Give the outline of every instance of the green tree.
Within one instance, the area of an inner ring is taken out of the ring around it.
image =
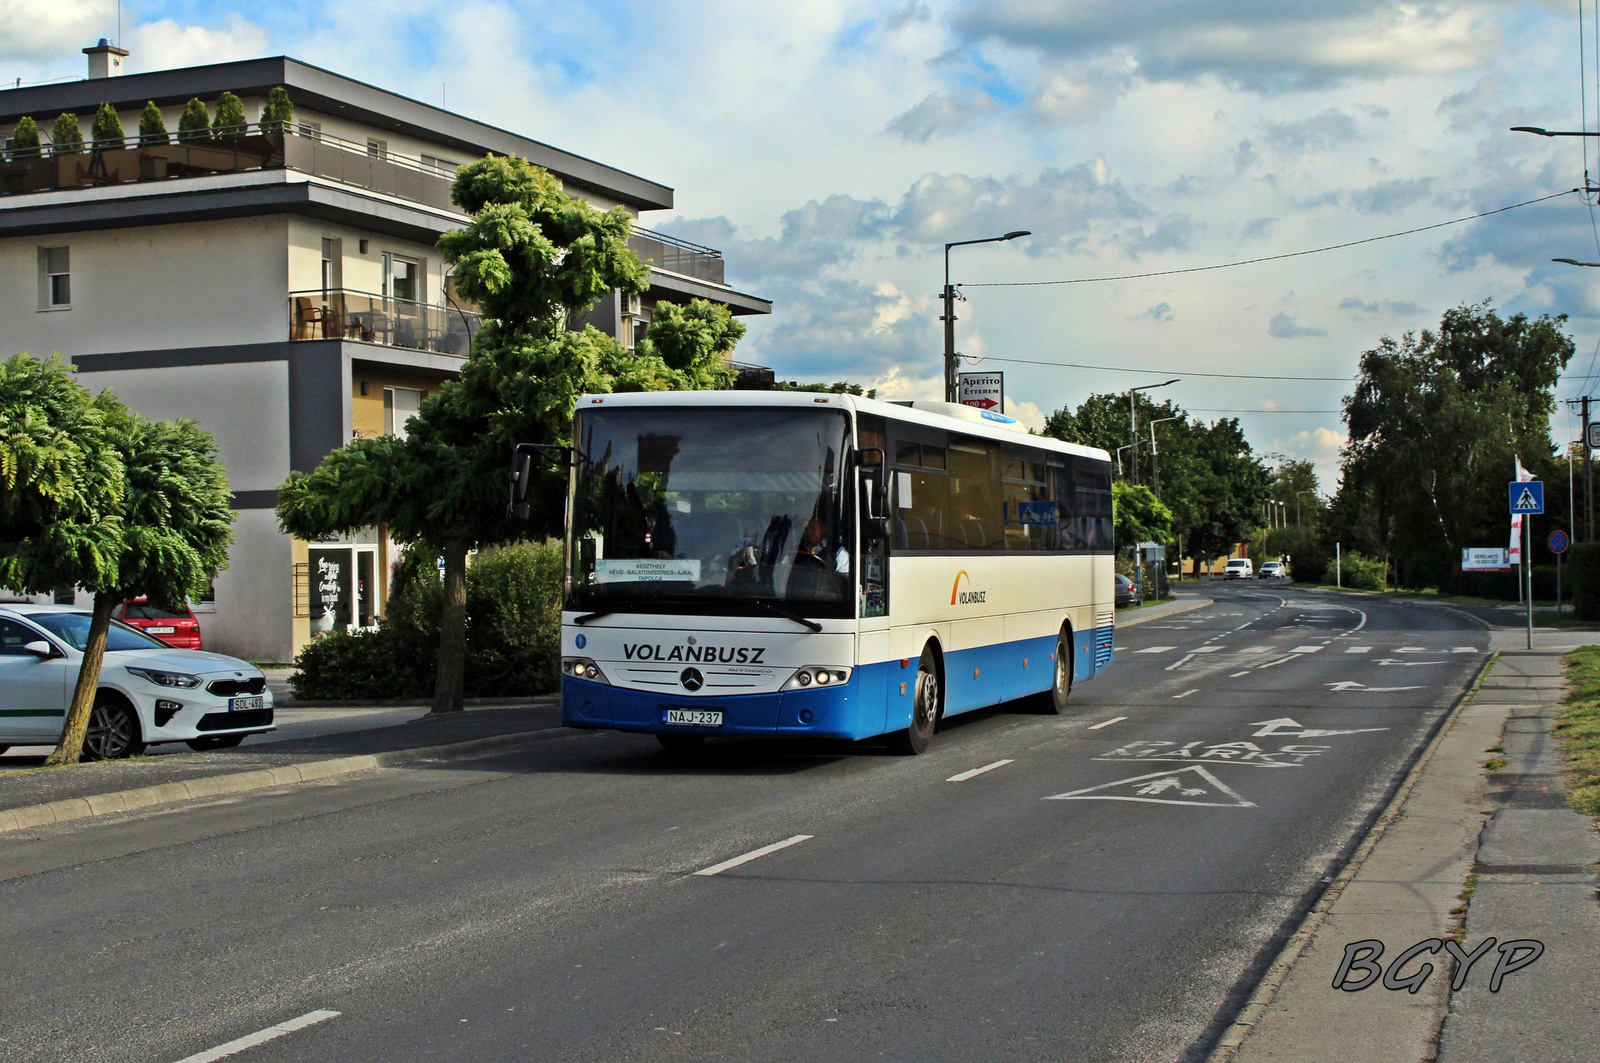
[[[433,712],[460,711],[464,678],[467,555],[470,549],[559,531],[565,496],[566,471],[547,470],[532,493],[532,526],[511,524],[505,517],[509,460],[516,443],[568,444],[576,397],[587,393],[724,387],[729,375],[723,364],[739,326],[699,300],[682,309],[657,306],[657,320],[634,352],[593,328],[571,333],[566,324],[611,290],[643,291],[649,271],[626,246],[632,219],[620,208],[605,213],[566,195],[555,177],[522,159],[496,157],[460,168],[451,196],[472,218],[467,226],[442,236],[439,244],[460,292],[487,315],[459,377],[423,403],[405,438],[358,439],[330,454],[309,474],[296,473],[280,487],[278,517],[282,529],[303,538],[386,523],[395,540],[424,543],[444,557],[444,582]]]
[[[14,129],[12,139],[14,148],[21,150],[32,150],[37,151],[41,146],[41,136],[37,122],[30,116],[23,116],[18,122]]]
[[[44,363],[19,355],[8,362],[0,386],[0,448],[6,495],[0,506],[0,583],[33,593],[73,584],[94,593],[93,614],[79,675],[59,745],[46,763],[66,764],[78,761],[96,695],[110,617],[118,603],[142,595],[173,608],[201,592],[226,564],[233,515],[230,491],[211,436],[190,421],[154,422],[143,419],[105,393],[93,398],[70,377],[70,369],[57,359]],[[41,459],[47,451],[58,456],[54,463]]]
[[[247,131],[247,123],[242,102],[237,95],[229,91],[224,91],[218,98],[215,115],[212,125],[212,134],[216,139],[236,140]]]
[[[1194,503],[1199,516],[1187,531],[1183,552],[1198,563],[1230,552],[1264,524],[1264,505],[1270,496],[1271,476],[1261,460],[1255,456],[1236,418],[1222,419],[1196,429],[1194,454],[1197,467]]]
[[[98,109],[91,125],[91,134],[94,151],[122,150],[125,145],[123,126],[116,110],[108,103],[102,103]]]
[[[204,139],[209,135],[210,121],[206,105],[197,98],[191,98],[187,103],[179,119],[178,130],[178,141],[184,141],[198,139]]]
[[[82,153],[83,148],[83,140],[81,128],[77,114],[70,112],[62,112],[54,122],[51,133],[52,153],[59,155]]]
[[[1391,561],[1399,585],[1452,587],[1458,578],[1461,547],[1506,541],[1505,484],[1513,478],[1514,458],[1547,482],[1559,476],[1549,430],[1556,381],[1574,352],[1573,342],[1561,329],[1566,317],[1501,317],[1487,301],[1446,311],[1437,330],[1405,335],[1399,341],[1386,337],[1362,355],[1357,386],[1344,405],[1350,440],[1342,459],[1343,480],[1330,515],[1331,533],[1347,546]],[[1565,519],[1565,492],[1548,492],[1554,522]]]
[[[286,89],[282,85],[271,89],[261,115],[260,127],[261,133],[282,132],[293,122],[294,108]]]
[[[1114,538],[1117,549],[1135,549],[1140,542],[1168,542],[1172,529],[1172,514],[1169,508],[1158,499],[1150,488],[1122,479],[1113,482]]]
[[[162,145],[169,143],[170,137],[160,108],[152,101],[148,101],[141,114],[139,126],[139,142],[141,146]]]
[[[1299,522],[1307,527],[1316,527],[1321,521],[1326,505],[1320,493],[1320,485],[1313,461],[1282,458],[1272,473],[1271,500],[1281,504],[1287,521],[1291,524]]]

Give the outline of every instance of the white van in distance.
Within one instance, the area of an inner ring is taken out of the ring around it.
[[[1253,577],[1253,563],[1248,558],[1236,558],[1227,561],[1224,572],[1224,579],[1248,579]]]

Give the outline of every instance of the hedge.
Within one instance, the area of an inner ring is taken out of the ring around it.
[[[563,559],[562,543],[553,541],[484,550],[473,556],[467,572],[467,630],[466,697],[528,696],[556,690],[559,676],[560,603]],[[413,698],[432,696],[443,590],[434,559],[422,550],[408,550],[383,620],[376,631],[328,634],[306,646],[297,658],[289,686],[297,699]]]

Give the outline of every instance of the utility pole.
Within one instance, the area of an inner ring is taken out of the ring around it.
[[[944,313],[942,318],[944,329],[945,400],[950,403],[958,402],[957,376],[958,364],[956,351],[954,326],[956,318],[954,312],[955,303],[959,296],[950,278],[950,251],[952,247],[994,242],[1005,242],[1030,235],[1030,231],[1014,230],[1001,236],[950,242],[944,245],[945,284],[942,294]]]
[[[1581,399],[1585,492],[1585,541],[1594,541],[1594,518],[1592,456],[1589,438],[1590,412],[1590,397],[1586,395]]]

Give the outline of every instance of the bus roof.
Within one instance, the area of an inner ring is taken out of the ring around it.
[[[1067,453],[1110,461],[1110,455],[1102,449],[1087,447],[959,416],[913,406],[845,394],[738,390],[734,391],[682,391],[632,392],[579,396],[575,408],[678,406],[811,407],[824,406],[880,416],[890,419],[944,429],[1003,443],[1021,444],[1061,453]]]

